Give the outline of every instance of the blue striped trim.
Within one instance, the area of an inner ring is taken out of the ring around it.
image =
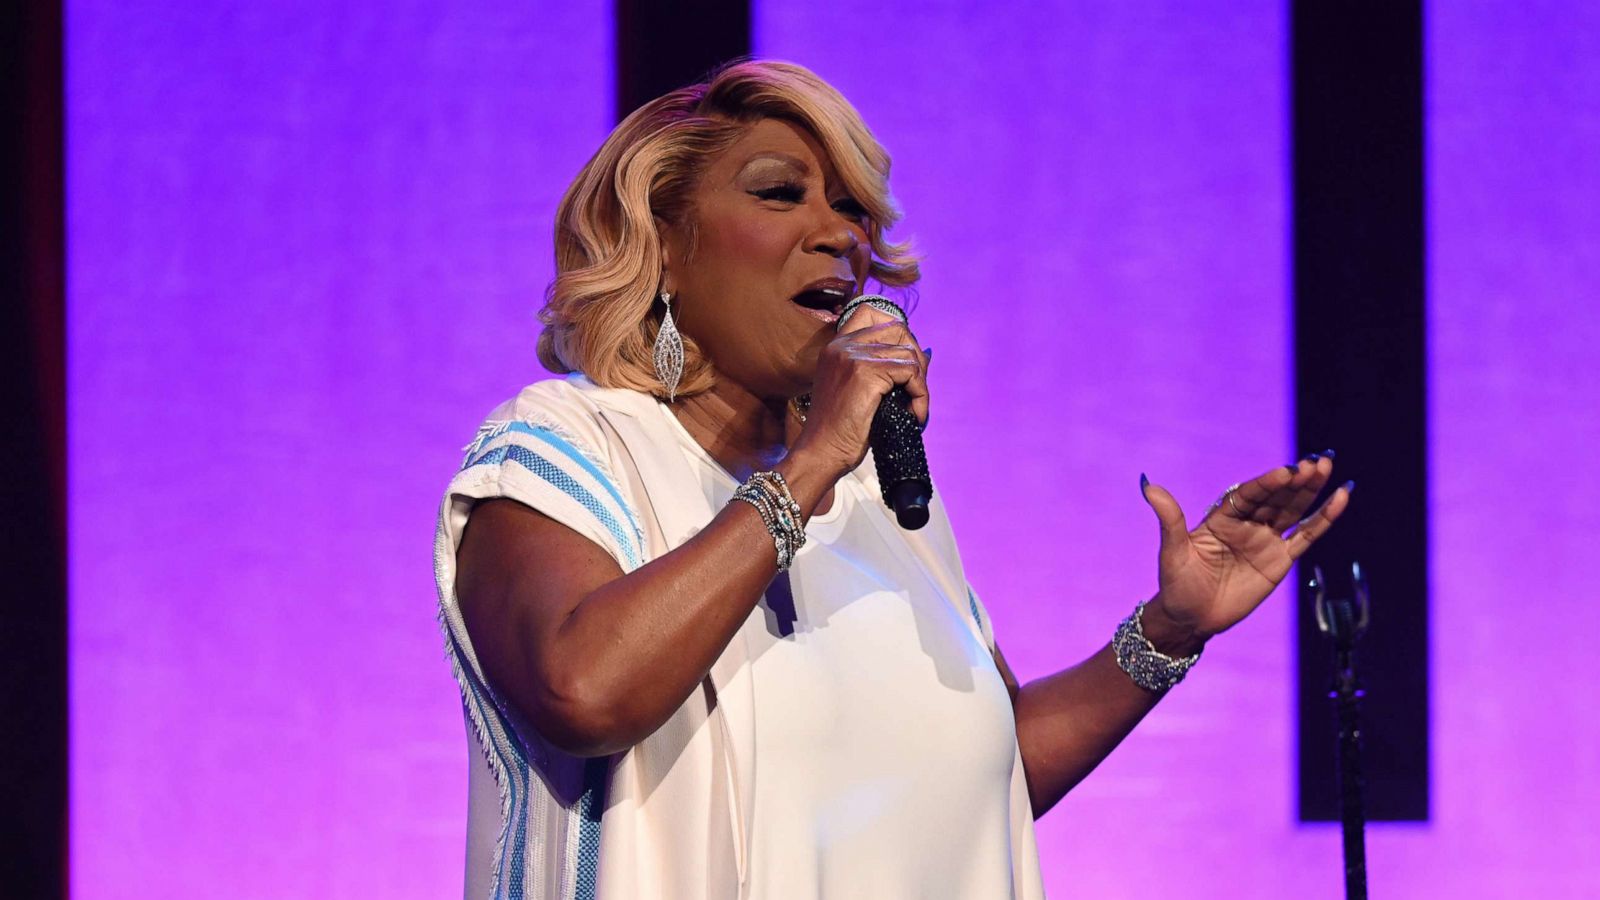
[[[630,570],[640,565],[640,550],[636,542],[636,535],[629,535],[611,512],[586,488],[552,462],[526,447],[516,444],[507,444],[485,452],[467,466],[469,467],[497,464],[509,460],[540,477],[581,504],[603,524],[615,540],[627,559]]]
[[[585,789],[579,803],[579,845],[576,863],[575,900],[592,900],[596,897],[602,814],[604,808],[609,768],[608,758],[590,758],[586,763],[584,777]]]
[[[498,887],[496,894],[512,900],[525,900],[524,874],[527,839],[527,806],[521,795],[526,789],[529,770],[523,753],[514,745],[504,748],[486,728],[482,738],[497,758],[505,777],[511,820],[503,823],[500,844],[500,866],[496,876]],[[491,716],[511,744],[514,732],[503,714],[495,705],[484,703],[483,688],[467,666],[462,665],[461,669],[466,680],[466,692],[477,711],[477,719],[487,724]],[[451,634],[452,652],[461,658],[459,645]],[[507,759],[505,750],[510,751],[515,761]]]
[[[981,634],[983,631],[983,618],[978,606],[975,596],[969,585],[967,591],[969,600],[969,604],[975,621],[978,626]]]
[[[519,421],[510,421],[505,424],[505,431],[521,433],[538,438],[555,447],[576,463],[593,477],[608,493],[636,531],[640,528],[631,510],[609,477],[585,454],[552,429],[544,426],[535,426]]]

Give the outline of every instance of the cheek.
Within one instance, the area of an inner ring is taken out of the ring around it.
[[[776,267],[781,267],[794,243],[794,237],[776,221],[747,221],[733,223],[718,232],[718,249],[732,265],[727,267],[736,270],[737,274],[764,276]]]
[[[736,360],[747,346],[766,344],[768,338],[763,336],[773,317],[755,312],[770,309],[770,303],[781,294],[786,266],[798,239],[779,217],[743,216],[737,214],[704,218],[698,236],[693,264],[696,300],[680,312],[681,324],[701,345],[703,350],[722,366],[738,366]]]

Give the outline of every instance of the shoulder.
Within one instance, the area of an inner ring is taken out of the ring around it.
[[[538,438],[574,451],[603,467],[611,455],[613,438],[602,422],[603,410],[635,411],[655,402],[651,397],[634,391],[600,388],[579,374],[546,379],[527,385],[514,396],[494,408],[483,420],[465,450],[464,465],[502,439],[524,444],[529,438]]]
[[[490,411],[479,426],[475,443],[480,443],[494,433],[507,431],[512,423],[546,426],[592,440],[598,437],[598,429],[592,404],[584,402],[583,389],[567,378],[552,378],[528,384],[516,394]]]
[[[607,403],[628,402],[596,396],[620,392],[599,389],[580,376],[549,379],[531,384],[490,412],[466,447],[461,466],[449,488],[450,495],[471,502],[498,497],[517,500],[596,540],[616,557],[626,572],[641,564],[642,534],[627,483],[617,478],[619,451],[613,431],[605,426],[602,411]]]

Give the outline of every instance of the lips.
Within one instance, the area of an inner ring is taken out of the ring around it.
[[[815,318],[831,323],[835,321],[845,305],[854,294],[854,281],[837,278],[823,278],[808,284],[791,297],[791,301]]]

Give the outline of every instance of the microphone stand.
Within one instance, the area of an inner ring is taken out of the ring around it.
[[[1366,900],[1368,895],[1364,838],[1365,817],[1359,722],[1359,702],[1364,693],[1355,674],[1353,659],[1354,645],[1370,624],[1370,597],[1367,582],[1357,561],[1352,564],[1354,597],[1329,600],[1322,571],[1314,565],[1311,586],[1316,592],[1315,609],[1319,629],[1334,642],[1334,678],[1330,697],[1335,701],[1338,723],[1338,765],[1346,900]]]

